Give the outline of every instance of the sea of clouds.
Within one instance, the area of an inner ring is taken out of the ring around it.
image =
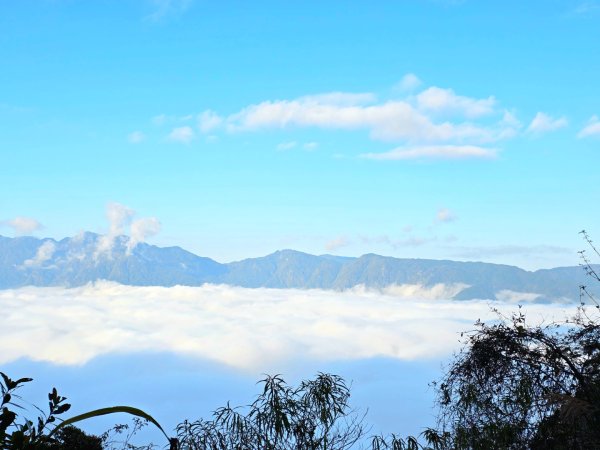
[[[505,297],[511,301],[467,301],[445,300],[465,287],[461,285],[424,287],[416,285],[395,286],[382,290],[371,290],[360,287],[344,291],[280,289],[253,289],[209,284],[199,287],[133,287],[105,281],[76,288],[43,288],[31,287],[0,291],[2,322],[0,329],[0,365],[22,358],[62,365],[82,365],[99,356],[151,352],[165,352],[211,361],[247,372],[279,370],[299,358],[312,361],[343,361],[373,358],[389,358],[407,361],[430,359],[444,360],[460,347],[460,332],[472,329],[476,319],[493,320],[496,316],[491,310],[492,305],[509,314],[517,309],[509,294]],[[529,304],[524,309],[533,321],[563,319],[574,312],[575,305],[551,305]]]

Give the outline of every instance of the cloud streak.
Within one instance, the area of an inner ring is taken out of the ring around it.
[[[364,153],[359,156],[363,158],[375,160],[412,160],[435,159],[457,160],[464,159],[495,159],[497,150],[492,148],[488,148],[472,145],[435,145],[433,146],[399,147],[387,152],[375,153]]]
[[[568,125],[567,119],[563,116],[559,118],[554,118],[542,112],[538,112],[530,124],[527,130],[528,132],[536,134],[540,134],[555,131]]]
[[[583,138],[593,136],[600,136],[600,120],[597,115],[593,115],[589,120],[587,124],[578,134],[578,138]]]
[[[317,290],[249,289],[217,285],[205,285],[201,287],[133,287],[104,282],[75,289],[53,288],[28,288],[0,291],[0,308],[3,312],[3,323],[0,329],[0,365],[22,358],[68,365],[83,364],[100,355],[155,351],[168,352],[216,361],[242,370],[261,370],[303,358],[317,361],[354,360],[375,357],[386,357],[404,360],[427,359],[445,357],[458,347],[458,333],[468,328],[477,318],[486,319],[492,316],[487,301],[444,301],[464,287],[439,285],[428,288],[416,285],[397,286],[381,291],[371,291],[359,287],[343,292]],[[557,305],[528,305],[525,310],[533,317],[565,317],[565,307]],[[515,294],[503,293],[504,298],[511,301]],[[508,304],[498,303],[499,308],[509,308]]]

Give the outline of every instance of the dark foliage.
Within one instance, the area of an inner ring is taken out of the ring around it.
[[[36,423],[17,413],[26,410],[18,401],[23,401],[16,392],[24,384],[30,382],[32,378],[24,378],[13,380],[0,371],[0,450],[99,450],[106,449],[114,450],[118,449],[127,450],[152,450],[153,445],[138,447],[129,443],[130,438],[144,425],[150,423],[165,432],[155,419],[143,411],[129,406],[117,406],[90,411],[68,419],[63,420],[58,417],[70,409],[71,405],[65,402],[66,398],[59,395],[54,387],[48,395],[48,414],[35,406],[39,413]],[[125,425],[119,425],[109,432],[100,437],[87,434],[71,424],[94,417],[115,413],[126,413],[134,416],[134,427],[128,432],[129,427]],[[177,450],[177,439],[171,439],[165,434],[172,450]],[[112,439],[115,435],[125,433],[125,439],[119,440]]]
[[[48,436],[49,425],[55,422],[58,416],[69,410],[71,405],[65,402],[66,398],[59,395],[54,388],[48,395],[49,405],[47,414],[38,408],[40,415],[35,423],[27,419],[21,419],[14,409],[24,409],[15,401],[21,398],[15,393],[23,384],[32,381],[31,377],[13,380],[0,371],[0,394],[2,398],[0,405],[0,447],[4,450],[22,450],[26,449],[39,450],[48,449],[48,445],[55,444],[56,440]]]
[[[100,437],[87,434],[78,428],[71,426],[67,426],[58,431],[54,439],[50,442],[43,444],[40,448],[43,450],[103,450],[103,441]]]
[[[263,385],[263,391],[252,404],[244,408],[234,408],[228,405],[215,411],[213,419],[209,421],[183,422],[177,429],[182,450],[252,450],[256,449],[273,450],[314,450],[321,449],[342,450],[351,448],[365,433],[361,417],[351,410],[348,403],[350,392],[343,379],[338,376],[320,373],[314,380],[303,381],[298,387],[291,387],[279,376],[270,376],[261,381]]]
[[[579,450],[600,449],[600,318],[597,301],[586,287],[582,285],[582,302],[575,316],[560,323],[530,325],[521,310],[508,318],[498,313],[498,320],[490,324],[478,322],[474,331],[466,334],[465,346],[451,364],[444,378],[437,386],[441,433],[435,433],[443,440],[446,447],[456,449],[568,449]],[[583,252],[583,267],[597,282],[600,278]],[[587,234],[583,232],[584,237],[592,249],[597,252]]]

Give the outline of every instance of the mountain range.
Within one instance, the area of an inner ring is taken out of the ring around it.
[[[370,288],[384,288],[396,285],[418,285],[424,287],[433,287],[437,285],[458,286],[453,298],[457,300],[509,298],[518,301],[579,301],[579,286],[590,281],[580,266],[528,271],[514,266],[477,262],[461,262],[448,260],[406,259],[369,254],[358,257],[344,257],[329,255],[313,255],[292,250],[281,250],[266,256],[223,264],[206,257],[198,256],[179,247],[162,248],[142,242],[136,243],[126,236],[106,236],[86,232],[77,236],[60,240],[25,237],[12,238],[0,236],[0,290],[28,286],[58,286],[75,287],[99,280],[107,280],[129,285],[145,286],[149,285],[166,286],[180,285],[197,286],[208,282],[252,288],[256,287],[343,290],[360,285]]]

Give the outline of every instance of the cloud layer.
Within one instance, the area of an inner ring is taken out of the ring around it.
[[[52,288],[28,288],[0,291],[0,308],[3,312],[3,323],[0,329],[0,365],[21,358],[69,365],[83,364],[99,355],[150,351],[169,352],[211,360],[244,370],[261,370],[301,358],[318,361],[351,360],[375,357],[387,357],[405,360],[426,359],[444,357],[457,348],[459,332],[469,328],[477,318],[491,317],[488,301],[459,302],[444,300],[464,287],[439,285],[429,288],[413,285],[391,287],[383,291],[369,291],[359,287],[348,291],[249,289],[215,285],[196,287],[134,287],[101,282],[76,289]],[[535,317],[566,317],[562,306],[529,305],[526,310]],[[520,295],[506,292],[504,298],[511,302]],[[519,297],[528,300],[526,293]]]

